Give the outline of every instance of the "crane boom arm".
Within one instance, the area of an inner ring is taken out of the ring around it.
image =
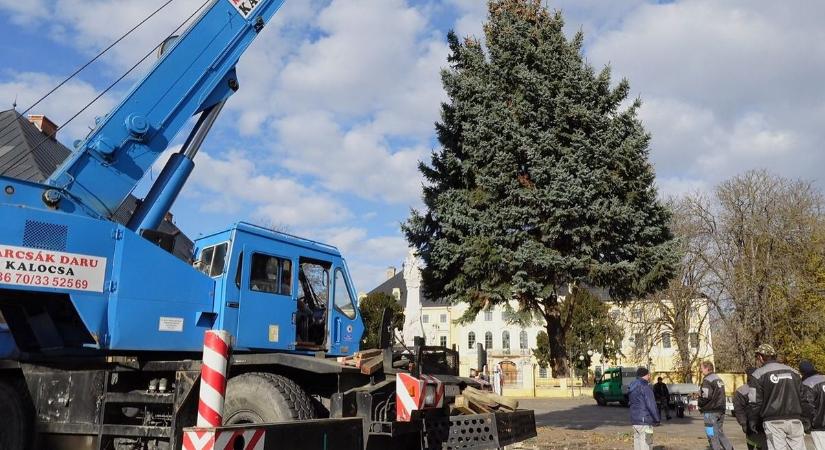
[[[111,218],[114,212],[192,116],[225,101],[238,87],[234,66],[264,25],[283,4],[284,0],[213,0],[129,93],[97,126],[46,183],[61,190],[74,201],[82,203],[87,211],[91,211],[104,218]],[[74,206],[67,202],[57,206],[67,212],[77,211]]]

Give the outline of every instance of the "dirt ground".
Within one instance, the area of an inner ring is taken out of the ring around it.
[[[600,407],[591,398],[584,397],[573,399],[529,399],[520,401],[520,408],[534,409],[539,436],[509,448],[531,450],[604,450],[633,449],[633,441],[628,409],[617,405]],[[697,411],[682,418],[675,418],[663,421],[662,426],[654,428],[654,448],[658,450],[699,450],[707,448],[702,417]],[[736,449],[745,449],[745,439],[740,427],[732,416],[727,416],[725,422],[724,431]],[[809,449],[813,447],[809,442]]]

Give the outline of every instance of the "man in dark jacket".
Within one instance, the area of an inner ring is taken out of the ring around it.
[[[816,370],[813,364],[808,361],[802,361],[800,364],[800,371],[803,378],[802,383],[803,414],[809,421],[811,429],[811,436],[816,450],[825,450],[825,375],[819,374]]]
[[[804,429],[802,421],[802,387],[801,376],[793,369],[776,361],[776,353],[771,345],[763,344],[756,349],[756,359],[759,367],[749,379],[748,425],[762,423],[764,428],[770,450],[779,449],[805,450]]]
[[[722,379],[714,373],[714,366],[712,362],[708,361],[703,361],[700,366],[704,378],[701,385],[700,396],[698,400],[698,405],[703,415],[706,433],[710,447],[714,450],[732,450],[733,446],[724,434],[723,427],[726,408],[726,401],[724,383]]]
[[[747,383],[737,388],[733,398],[734,414],[737,420],[746,436],[747,446],[748,450],[767,450],[767,444],[764,432],[755,432],[751,430],[762,430],[761,424],[749,425],[747,415],[748,395],[749,389]],[[746,372],[748,378],[752,375],[755,369],[750,367]]]
[[[653,433],[652,426],[658,426],[660,423],[660,418],[656,404],[654,394],[649,384],[650,376],[648,369],[641,367],[636,372],[637,379],[630,384],[628,389],[629,397],[629,406],[632,424],[634,431],[634,450],[651,450],[653,443]]]
[[[667,386],[663,381],[662,377],[657,377],[657,383],[654,384],[653,389],[659,413],[661,418],[661,411],[664,409],[667,421],[671,419],[670,413],[669,402],[669,392]]]

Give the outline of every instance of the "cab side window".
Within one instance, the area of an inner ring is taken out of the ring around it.
[[[337,308],[349,318],[353,319],[356,315],[354,303],[341,270],[336,270],[335,283],[334,303]]]
[[[250,282],[250,290],[255,291],[276,294],[287,295],[291,295],[291,282],[292,264],[290,260],[284,259],[262,254],[253,253],[251,261]]]
[[[198,261],[195,262],[195,267],[205,274],[211,277],[219,276],[223,273],[228,245],[229,244],[225,242],[220,244],[204,248],[201,252]]]

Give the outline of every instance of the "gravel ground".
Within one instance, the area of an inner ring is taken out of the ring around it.
[[[628,409],[617,405],[599,407],[592,398],[583,397],[572,399],[532,399],[520,400],[520,408],[534,409],[539,436],[512,448],[535,449],[554,449],[599,450],[632,449],[633,441]],[[654,429],[654,449],[689,450],[705,449],[707,445],[702,416],[696,412],[683,418],[675,418]],[[725,432],[733,444],[735,449],[745,449],[745,437],[732,415],[725,419]]]

